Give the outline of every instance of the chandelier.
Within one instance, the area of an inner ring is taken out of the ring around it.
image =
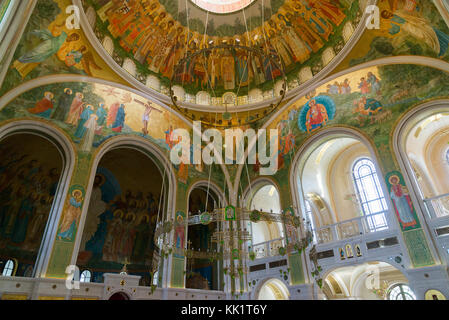
[[[193,41],[190,46],[190,53],[177,62],[170,83],[169,91],[172,103],[177,110],[193,121],[201,121],[205,127],[235,127],[256,122],[268,116],[275,111],[285,98],[287,85],[287,78],[285,74],[283,65],[275,50],[266,45],[254,46],[243,45],[246,40],[230,39],[225,43],[214,45],[213,41],[207,46],[203,44],[201,49],[197,50],[197,44]],[[183,90],[196,92],[196,103],[211,106],[216,106],[216,112],[196,114],[188,108],[190,102],[185,99]],[[264,109],[257,112],[242,112],[242,107],[258,104],[262,101],[263,97],[254,95],[254,92],[266,92],[268,87],[272,96],[268,100]]]

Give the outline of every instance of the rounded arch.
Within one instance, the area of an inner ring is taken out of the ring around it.
[[[90,168],[88,184],[86,191],[85,203],[89,205],[97,169],[103,156],[110,151],[118,149],[132,149],[142,153],[150,158],[158,169],[165,183],[166,193],[166,206],[164,220],[170,220],[174,218],[175,210],[177,182],[173,166],[163,151],[157,146],[146,139],[134,136],[122,135],[110,139],[104,142],[96,151],[93,157],[93,161]],[[81,242],[88,211],[88,205],[84,205],[77,233],[75,245],[72,256],[72,264],[76,264],[76,262]],[[168,276],[164,273],[163,286],[167,285]],[[171,233],[168,237],[172,237]]]
[[[249,210],[261,210],[270,211],[267,209],[253,206],[253,201],[264,188],[271,187],[270,191],[268,191],[268,196],[271,196],[271,191],[273,198],[269,200],[273,200],[272,207],[278,207],[278,210],[271,208],[273,213],[280,214],[282,213],[282,206],[280,194],[280,188],[277,182],[273,179],[269,177],[260,177],[250,182],[252,183],[247,186],[242,195],[243,206]],[[251,231],[252,237],[252,245],[255,245],[269,241],[276,240],[284,238],[284,228],[282,223],[268,223],[264,221],[260,221],[256,223],[252,222],[248,222],[248,226]],[[280,246],[280,241],[276,241]]]
[[[123,301],[129,300],[133,300],[132,296],[132,292],[130,290],[122,289],[110,293],[106,296],[104,300],[125,300]]]
[[[356,264],[344,266],[336,266],[323,270],[322,277],[326,290],[331,292],[335,299],[362,299],[372,299],[377,297],[371,294],[378,289],[386,291],[387,293],[387,289],[399,283],[410,283],[408,276],[399,266],[394,265],[386,258],[381,258],[374,261],[369,259]]]
[[[274,300],[289,300],[290,296],[290,293],[288,289],[288,285],[282,281],[276,278],[267,278],[260,281],[255,289],[252,293],[252,300],[260,300],[263,293],[263,289],[267,286],[270,291],[272,291],[273,296],[277,299]]]
[[[17,134],[27,134],[36,135],[47,140],[57,149],[61,156],[62,162],[62,171],[56,192],[53,204],[50,211],[44,232],[33,271],[33,277],[41,277],[45,275],[46,270],[49,260],[57,230],[58,224],[61,216],[65,201],[65,197],[68,191],[74,168],[77,158],[73,144],[70,139],[62,130],[47,122],[36,120],[17,119],[7,122],[0,126],[0,141]]]
[[[215,194],[219,199],[223,207],[227,206],[227,202],[224,191],[214,182],[212,181],[203,180],[199,180],[192,184],[189,188],[187,194],[187,206],[188,204],[188,200],[193,190],[197,188],[201,188],[206,190],[209,189],[209,192],[214,192]]]
[[[351,138],[358,141],[364,145],[368,150],[377,172],[380,177],[384,177],[384,173],[380,166],[378,160],[378,152],[370,138],[360,131],[350,127],[335,126],[323,129],[309,137],[301,146],[295,155],[289,172],[290,186],[294,205],[296,207],[303,217],[305,212],[304,203],[305,200],[302,187],[298,180],[302,175],[306,163],[313,151],[324,142],[338,138]],[[384,194],[389,194],[383,178],[379,181]],[[389,222],[393,222],[388,226],[396,228],[398,227],[398,223],[395,219],[391,219],[392,214],[390,214]],[[391,208],[391,201],[387,196],[386,199],[389,208]]]
[[[412,198],[421,210],[421,214],[426,211],[420,201],[423,196],[421,189],[416,179],[416,176],[411,162],[405,149],[407,137],[414,127],[427,118],[442,113],[447,113],[449,110],[449,99],[441,99],[437,100],[431,101],[416,106],[401,116],[397,121],[395,125],[392,129],[393,134],[391,138],[391,142],[398,165],[403,173],[406,184],[411,186]]]
[[[245,189],[242,195],[243,203],[244,203],[246,208],[250,210],[251,201],[255,194],[262,188],[268,185],[272,185],[276,190],[277,193],[280,194],[280,188],[278,183],[272,178],[267,176],[262,176],[264,177],[259,177],[253,180]],[[283,208],[282,203],[279,203],[280,207]],[[281,199],[278,200],[281,201]]]
[[[408,186],[409,194],[415,207],[418,218],[422,221],[426,221],[430,218],[429,214],[429,210],[424,202],[424,195],[418,181],[411,162],[407,154],[406,147],[407,138],[409,134],[418,124],[426,119],[441,113],[447,113],[449,110],[449,99],[439,99],[417,105],[401,116],[396,122],[392,129],[393,134],[391,135],[390,142],[393,148],[395,159],[403,175],[406,186]],[[430,249],[437,264],[441,263],[441,257],[445,257],[447,254],[446,250],[437,245],[431,245]],[[424,224],[423,229],[428,243],[433,243],[428,224]]]

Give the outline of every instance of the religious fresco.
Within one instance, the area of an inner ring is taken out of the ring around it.
[[[403,231],[420,228],[420,224],[418,219],[416,213],[415,209],[401,173],[397,171],[394,171],[387,174],[385,178],[387,187],[389,191],[392,202],[394,206],[394,210],[396,214],[401,227]]]
[[[143,275],[152,270],[154,243],[154,232],[158,217],[161,212],[161,206],[159,205],[162,182],[162,177],[158,170],[146,156],[136,151],[119,149],[107,153],[99,164],[96,175],[79,251],[77,265],[89,269],[93,273],[94,281],[102,282],[102,273],[107,272],[120,272],[125,264],[130,274]],[[140,169],[146,167],[145,172]],[[149,280],[144,284],[149,285]]]
[[[173,141],[173,130],[181,128],[191,132],[191,127],[173,113],[134,94],[124,90],[96,83],[67,82],[47,85],[33,89],[19,96],[0,111],[0,121],[7,121],[11,119],[32,119],[48,122],[60,128],[70,137],[77,151],[77,162],[71,183],[72,187],[67,197],[57,232],[55,246],[49,264],[49,277],[61,277],[66,269],[60,266],[66,266],[69,262],[78,229],[81,213],[87,204],[84,203],[85,191],[88,187],[90,172],[96,149],[109,139],[122,135],[126,135],[148,140],[160,148],[169,157],[171,150],[178,141]],[[207,180],[210,172],[211,180],[223,185],[224,178],[220,167],[216,165],[208,166],[182,164],[173,166],[178,180],[176,207],[182,210],[185,196],[189,185],[198,180]]]
[[[273,90],[275,83],[284,74],[268,58],[273,55],[280,59],[290,80],[297,80],[298,71],[306,66],[315,67],[322,64],[322,54],[325,48],[336,47],[343,41],[342,30],[346,22],[354,20],[359,12],[359,1],[285,1],[280,4],[275,11],[271,10],[264,21],[253,22],[225,36],[216,32],[223,22],[216,22],[218,18],[212,16],[202,32],[194,29],[195,18],[189,19],[170,11],[177,7],[176,3],[168,2],[164,5],[157,2],[136,1],[124,3],[111,1],[86,0],[85,11],[95,8],[97,13],[96,32],[102,42],[108,37],[113,40],[113,54],[116,60],[130,58],[135,64],[137,72],[136,77],[156,76],[166,89],[172,79],[188,94],[180,100],[190,102],[187,95],[193,96],[194,103],[205,104],[202,98],[196,95],[206,92],[211,100],[207,104],[223,105],[249,103],[239,97],[248,97],[250,89]],[[185,61],[181,59],[210,46],[214,48]],[[243,47],[255,48],[264,54],[249,53]],[[225,93],[231,93],[235,95],[230,102],[225,99]],[[258,13],[261,9],[257,3],[253,6]],[[225,48],[217,47],[221,45],[229,46]]]
[[[81,29],[67,29],[66,22],[69,16],[66,12],[66,8],[72,4],[70,0],[39,0],[36,6],[14,55],[11,65],[0,92],[1,95],[25,81],[50,74],[78,74],[96,77],[121,82],[90,45]]]
[[[390,133],[398,117],[411,107],[425,101],[448,96],[449,92],[444,83],[449,80],[447,73],[423,66],[400,64],[366,68],[337,78],[313,90],[293,103],[274,121],[269,125],[268,129],[278,129],[280,151],[278,155],[279,174],[290,167],[291,160],[299,146],[310,136],[321,129],[339,125],[352,127],[363,132],[372,140],[379,151],[380,161],[387,171],[393,171],[396,167],[389,151],[390,145]],[[255,164],[252,175],[258,172],[259,166]],[[421,78],[416,78],[415,74],[420,74]]]
[[[337,78],[313,90],[296,101],[269,125],[268,129],[279,129],[279,151],[277,155],[279,170],[272,178],[279,184],[281,203],[288,206],[291,202],[289,182],[292,162],[299,147],[310,137],[321,130],[335,126],[350,127],[362,132],[372,141],[377,152],[380,167],[386,172],[391,172],[385,178],[399,223],[404,234],[408,232],[410,238],[422,231],[415,209],[411,203],[402,175],[398,172],[399,168],[393,155],[390,136],[398,119],[411,108],[430,100],[449,97],[449,91],[445,83],[449,82],[449,75],[441,71],[425,66],[398,64],[366,68]],[[422,245],[419,252],[412,253],[424,258],[413,263],[417,265],[430,265],[434,263],[427,245]],[[243,189],[247,186],[247,181],[257,178],[259,174],[260,164],[249,165],[249,179],[244,169],[241,178]],[[409,251],[413,251],[411,242],[407,244]]]
[[[353,50],[349,53],[341,64],[333,72],[337,72],[352,66],[377,59],[390,56],[409,55],[419,55],[443,59],[449,62],[449,28],[435,6],[432,1],[422,0],[383,0],[378,3],[380,11],[380,28],[376,29],[366,30]]]
[[[185,129],[191,132],[191,128],[182,120],[169,111],[130,92],[101,84],[70,82],[49,85],[34,89],[19,96],[0,112],[0,120],[16,118],[35,118],[47,120],[57,125],[69,134],[81,155],[89,157],[95,149],[107,140],[121,134],[132,135],[147,139],[160,147],[169,157],[171,149],[179,142],[173,140],[173,130],[178,129]],[[189,181],[205,176],[210,166],[190,165],[182,164],[174,166],[180,182],[187,185]],[[217,168],[212,171],[217,172]]]
[[[187,256],[186,288],[212,290],[218,290],[220,285],[217,278],[218,272],[217,268],[219,262],[211,259],[206,259],[194,258]],[[217,223],[204,223],[188,226],[187,239],[187,248],[193,250],[199,250],[204,252],[216,250],[217,246],[210,240],[217,228]],[[211,192],[200,188],[196,188],[190,193],[189,200],[189,216],[196,215],[206,212],[213,212],[219,205],[216,195]]]
[[[30,277],[39,250],[58,185],[62,168],[62,160],[57,149],[46,140],[37,136],[25,135],[17,135],[5,139],[0,146],[0,152],[2,156],[0,160],[0,261],[9,258],[14,258],[20,263],[16,275]]]

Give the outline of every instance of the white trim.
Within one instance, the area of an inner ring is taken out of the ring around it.
[[[0,62],[1,69],[0,74],[0,85],[2,85],[5,77],[13,58],[15,52],[21,40],[29,20],[34,10],[37,0],[30,0],[26,1],[12,0],[14,3],[10,4],[8,11],[11,9],[10,15],[7,22],[8,26],[4,28],[5,34],[0,34],[0,57],[4,57]]]

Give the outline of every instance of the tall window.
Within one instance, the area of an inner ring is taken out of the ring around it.
[[[14,267],[14,261],[12,260],[8,260],[5,265],[2,275],[5,276],[11,276],[13,275]]]
[[[388,228],[385,213],[388,209],[384,194],[381,187],[374,164],[369,158],[361,158],[354,163],[353,170],[353,177],[360,205],[363,213],[366,217],[366,221],[370,232],[380,231]]]
[[[307,201],[306,199],[305,203],[306,213],[306,217],[309,222],[310,222],[310,226],[312,230],[315,230],[315,228],[313,214],[312,208],[308,199]]]

